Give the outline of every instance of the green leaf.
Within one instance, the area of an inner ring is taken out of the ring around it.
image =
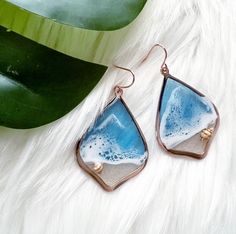
[[[7,0],[10,2],[25,9],[47,18],[54,19],[59,22],[71,25],[77,27],[82,28],[102,31],[103,30],[113,30],[121,28],[125,26],[135,19],[144,6],[146,1],[147,0]]]
[[[112,58],[121,45],[129,31],[129,28],[133,25],[114,31],[98,31],[78,28],[59,23],[47,18],[38,15],[25,10],[4,0],[0,0],[0,25],[5,27],[21,35],[48,47],[63,53],[86,61],[106,65],[110,64]]]
[[[66,114],[78,104],[91,90],[99,80],[106,70],[105,66],[93,64],[70,57],[45,47],[12,32],[7,32],[5,28],[0,27],[0,125],[15,128],[30,128],[40,126],[55,120]]]

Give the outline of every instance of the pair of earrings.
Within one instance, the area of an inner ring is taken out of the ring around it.
[[[135,82],[135,76],[131,70],[123,67],[115,66],[118,68],[130,72],[133,78],[131,84],[124,86],[118,86],[114,87],[115,97],[105,108],[78,142],[76,153],[79,166],[96,179],[105,190],[109,191],[113,190],[132,177],[136,175],[145,167],[148,157],[148,148],[144,137],[138,125],[122,97],[123,89],[128,88]],[[183,82],[170,75],[166,64],[167,52],[165,48],[159,44],[153,46],[144,60],[148,57],[154,47],[159,47],[163,49],[165,57],[160,70],[164,78],[162,90],[160,95],[156,121],[156,125],[157,139],[160,145],[167,151],[174,154],[190,156],[200,159],[206,155],[214,134],[216,132],[219,122],[219,115],[217,109],[211,101],[199,92]]]

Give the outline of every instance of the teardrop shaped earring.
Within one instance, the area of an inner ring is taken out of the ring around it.
[[[201,159],[205,157],[219,124],[219,114],[217,109],[211,101],[201,93],[187,84],[169,74],[169,70],[166,64],[167,55],[167,51],[161,44],[155,44],[150,50],[149,52],[142,62],[147,59],[147,58],[155,47],[159,47],[163,49],[165,55],[160,70],[164,78],[162,89],[161,91],[156,119],[156,127],[157,139],[160,145],[167,151],[174,154],[190,156],[196,158]]]
[[[129,69],[114,65],[117,68],[129,72],[132,76],[132,82],[128,85],[124,86],[116,85],[114,91],[115,96],[98,116],[93,124],[89,128],[78,142],[76,152],[78,162],[81,168],[92,176],[105,190],[109,191],[113,190],[132,177],[136,175],[145,167],[148,156],[148,151],[146,142],[142,133],[138,125],[122,97],[123,90],[132,86],[135,80],[135,74]]]

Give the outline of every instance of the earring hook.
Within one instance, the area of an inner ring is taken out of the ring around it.
[[[123,93],[123,89],[131,87],[134,83],[135,81],[135,77],[134,73],[130,69],[119,66],[113,64],[113,66],[119,69],[124,70],[130,72],[132,76],[132,80],[130,84],[122,86],[118,85],[116,85],[114,89],[115,91],[116,96],[121,96]]]
[[[155,47],[161,47],[159,48],[163,49],[164,53],[164,59],[161,65],[161,66],[160,70],[163,75],[165,76],[169,75],[169,70],[166,63],[167,58],[168,54],[166,48],[160,44],[157,44],[153,45],[151,49],[150,49],[148,53],[142,61],[141,63],[142,63],[148,58],[152,51]]]

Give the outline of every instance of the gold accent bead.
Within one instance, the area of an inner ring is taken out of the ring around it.
[[[94,163],[93,170],[97,173],[101,173],[103,169],[103,164],[99,162],[95,162],[97,163]]]
[[[202,141],[207,140],[209,140],[211,137],[213,133],[214,129],[212,128],[206,128],[208,129],[203,129],[200,134],[200,137]]]

